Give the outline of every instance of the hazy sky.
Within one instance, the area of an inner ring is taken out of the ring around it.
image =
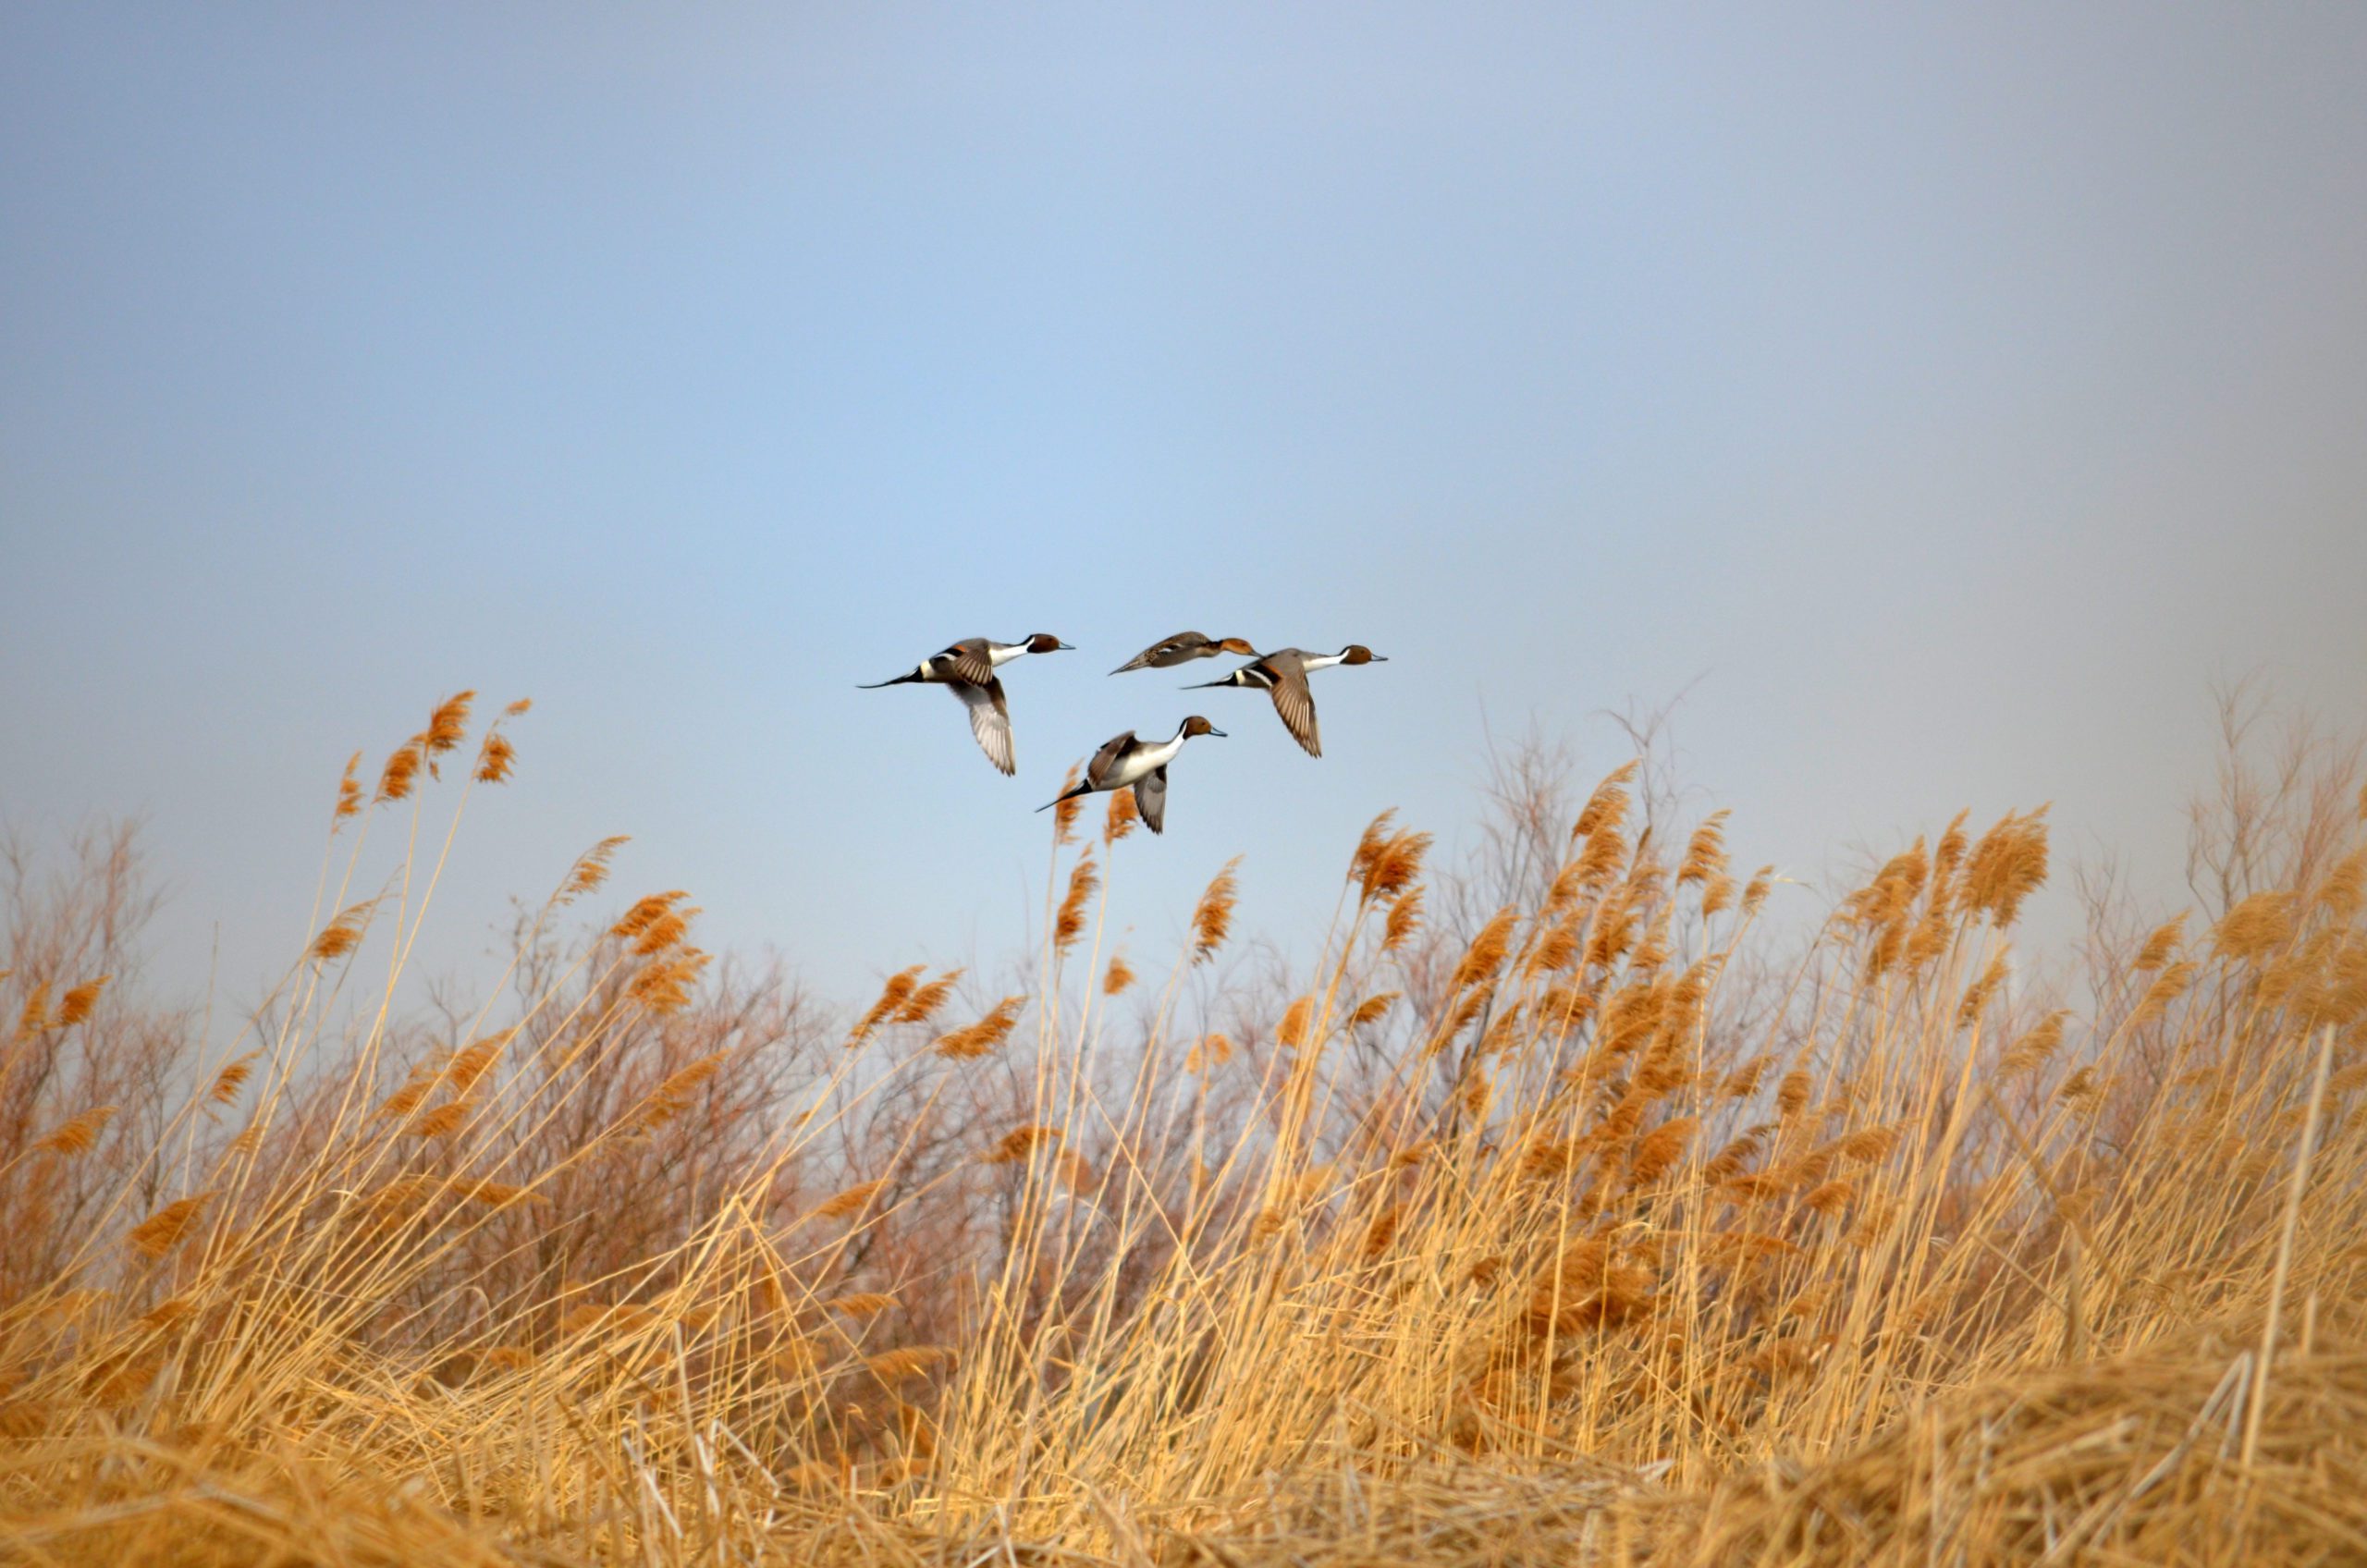
[[[1239,851],[1251,929],[1318,926],[1358,827],[1383,805],[1451,836],[1473,819],[1488,733],[1565,738],[1595,772],[1625,754],[1605,712],[1669,702],[1695,800],[1735,806],[1736,852],[1814,876],[1849,849],[2051,798],[2066,852],[2113,845],[2175,887],[2182,796],[2208,772],[2211,682],[2251,672],[2339,723],[2367,717],[2367,6],[131,6],[10,3],[0,36],[0,824],[39,838],[100,813],[143,813],[169,905],[157,979],[201,987],[216,933],[230,1000],[300,944],[337,770],[358,745],[375,762],[452,689],[533,697],[517,782],[475,807],[457,850],[436,965],[487,949],[507,892],[538,896],[592,839],[627,831],[619,889],[692,888],[709,945],[776,948],[833,996],[911,961],[993,962],[1024,941],[1043,888],[1049,799],[1065,765],[1113,732],[1206,712],[1233,738],[1196,742],[1174,770],[1166,838],[1120,847],[1115,912],[1138,963],[1161,962],[1199,884]],[[1182,627],[1319,648],[1365,641],[1392,662],[1317,677],[1327,756],[1303,757],[1256,693],[1178,692],[1186,672],[1104,676],[1136,647]],[[1022,775],[997,777],[942,692],[855,692],[958,636],[1043,631],[1081,648],[1008,671]]]

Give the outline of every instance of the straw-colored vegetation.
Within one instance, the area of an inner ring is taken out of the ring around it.
[[[1812,893],[1727,864],[1723,815],[1684,828],[1629,766],[1564,812],[1548,780],[1512,791],[1478,860],[1442,873],[1424,835],[1382,818],[1347,852],[1341,908],[1312,965],[1289,975],[1236,949],[1233,866],[1177,922],[1171,952],[1103,942],[1106,890],[1143,851],[1122,796],[1098,830],[1061,807],[1037,957],[1000,983],[911,965],[841,1017],[700,951],[683,892],[601,905],[616,840],[564,869],[482,1011],[405,1018],[391,1007],[471,791],[510,778],[509,711],[471,742],[466,696],[334,797],[319,906],[284,984],[245,1028],[162,1009],[127,984],[146,905],[128,835],[86,842],[80,875],[44,882],[11,860],[0,1001],[0,1560],[31,1562],[607,1563],[2322,1562],[2367,1559],[2367,844],[2356,752],[2307,744],[2230,769],[2196,826],[2198,907],[2168,922],[2132,922],[2101,888],[2087,947],[2043,969],[2010,944],[2050,860],[2043,810],[1947,826],[1897,851],[1814,925]]]

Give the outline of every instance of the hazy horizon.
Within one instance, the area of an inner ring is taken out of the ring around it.
[[[628,832],[618,889],[691,888],[710,948],[777,951],[823,996],[849,999],[906,962],[994,963],[1022,949],[1043,896],[1049,800],[1065,766],[1122,729],[1163,732],[1195,710],[1229,730],[1176,764],[1164,837],[1121,847],[1113,899],[1138,965],[1160,964],[1201,884],[1242,854],[1245,931],[1301,931],[1329,910],[1357,829],[1383,807],[1452,843],[1478,817],[1490,737],[1567,743],[1588,779],[1628,754],[1612,714],[1674,707],[1675,772],[1699,809],[1732,805],[1735,857],[1809,876],[1945,822],[2052,801],[2058,864],[2112,851],[2148,898],[2177,892],[2186,793],[2210,780],[2213,685],[2245,680],[2342,729],[2367,718],[2367,12],[2118,6],[1930,13],[1388,8],[717,10],[653,21],[605,7],[370,13],[28,5],[0,15],[0,520],[14,589],[0,625],[0,827],[40,847],[95,815],[136,815],[166,889],[153,983],[178,995],[249,1001],[300,948],[338,767],[359,747],[371,769],[451,691],[530,698],[516,781],[472,806],[423,965],[474,972],[512,895],[536,899],[594,839]],[[1302,756],[1256,693],[1178,691],[1231,665],[1106,677],[1140,646],[1182,628],[1321,649],[1362,641],[1391,662],[1317,676],[1326,755]],[[1040,631],[1079,646],[1007,671],[1021,772],[997,777],[941,692],[858,692],[959,636]]]

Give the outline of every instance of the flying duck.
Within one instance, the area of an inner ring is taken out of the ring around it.
[[[967,638],[922,661],[913,671],[888,681],[857,686],[865,691],[910,682],[944,684],[965,705],[975,739],[992,764],[1007,777],[1015,773],[1015,751],[1003,687],[995,672],[997,668],[1023,655],[1069,650],[1072,646],[1049,633],[1036,633],[1015,644],[981,638]]]
[[[1197,631],[1186,631],[1161,640],[1112,671],[1112,675],[1147,668],[1167,668],[1196,659],[1230,654],[1257,657],[1257,651],[1247,640],[1236,637],[1211,639]]]
[[[1312,671],[1331,667],[1388,661],[1361,644],[1350,644],[1335,655],[1316,655],[1298,648],[1286,648],[1264,655],[1219,680],[1196,684],[1194,688],[1229,686],[1269,691],[1283,725],[1309,755],[1319,757],[1321,753],[1316,711],[1306,677]]]
[[[1131,729],[1110,739],[1092,756],[1079,783],[1038,810],[1049,809],[1065,800],[1097,791],[1113,791],[1132,786],[1139,815],[1154,834],[1162,832],[1168,765],[1188,738],[1200,735],[1225,736],[1204,717],[1196,715],[1185,717],[1171,739],[1162,742],[1141,741]]]

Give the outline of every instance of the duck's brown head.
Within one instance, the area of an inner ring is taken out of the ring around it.
[[[1384,656],[1374,654],[1369,648],[1360,644],[1350,644],[1343,650],[1342,662],[1345,665],[1353,666],[1375,662],[1388,662]]]
[[[1260,656],[1248,640],[1238,637],[1227,637],[1220,641],[1218,645],[1224,653],[1253,657]]]
[[[1057,651],[1071,650],[1072,646],[1052,634],[1040,632],[1032,635],[1026,640],[1025,646],[1029,653],[1040,655]]]
[[[1184,737],[1213,735],[1222,738],[1226,733],[1212,726],[1207,718],[1201,716],[1195,715],[1185,718],[1180,733]]]

